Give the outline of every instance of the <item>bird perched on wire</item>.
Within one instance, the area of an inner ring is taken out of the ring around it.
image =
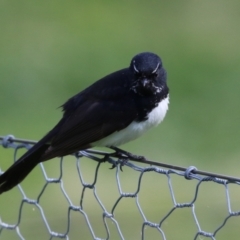
[[[56,126],[0,176],[0,194],[11,189],[22,181],[32,170],[38,163],[46,161],[56,157],[64,156],[82,150],[96,146],[115,147],[137,138],[150,128],[159,124],[164,118],[168,109],[169,99],[169,91],[166,80],[166,72],[158,55],[148,52],[143,52],[133,57],[129,67],[110,74],[97,81],[87,88],[74,96],[62,105],[63,111],[63,116]]]

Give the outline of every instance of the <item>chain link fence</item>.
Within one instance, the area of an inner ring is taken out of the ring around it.
[[[120,156],[97,150],[84,150],[75,155],[54,160],[39,165],[22,184],[8,192],[0,195],[0,239],[115,239],[207,239],[239,239],[240,235],[240,200],[240,179],[199,171],[194,166],[186,169],[176,166],[146,160],[140,160],[136,155]],[[28,149],[36,142],[15,138],[11,135],[0,137],[0,143],[5,151],[9,149],[6,156],[12,156],[15,162],[24,149]],[[7,160],[0,156],[0,174],[3,174],[3,165]],[[7,162],[7,167],[12,163]],[[138,162],[133,165],[132,161]],[[113,170],[108,169],[113,166]]]

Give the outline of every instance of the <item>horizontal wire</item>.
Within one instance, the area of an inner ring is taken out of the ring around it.
[[[126,156],[129,160],[141,163],[143,163],[157,166],[171,169],[178,170],[185,172],[189,169],[184,167],[164,163],[152,161],[145,158],[146,159],[139,159],[139,156],[133,156],[135,155],[130,156],[126,155]],[[191,173],[205,176],[218,178],[230,181],[231,182],[239,182],[240,185],[240,178],[235,177],[211,172],[203,171],[196,169],[194,169]],[[24,139],[18,138],[10,138],[7,140],[11,143],[14,142],[18,143],[31,144],[36,144],[37,142],[38,141]],[[100,151],[92,149],[86,149],[85,151],[89,153],[101,155],[107,155],[110,153],[108,152]],[[0,140],[3,140],[7,137],[0,136]]]

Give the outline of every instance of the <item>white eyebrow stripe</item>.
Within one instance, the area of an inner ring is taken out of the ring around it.
[[[133,67],[135,71],[135,72],[139,73],[139,71],[136,67],[134,63],[133,62]]]
[[[155,73],[157,70],[160,64],[159,62],[157,66],[155,69],[154,69],[152,73]]]

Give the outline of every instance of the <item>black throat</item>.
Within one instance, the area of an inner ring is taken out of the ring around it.
[[[133,92],[136,106],[138,111],[138,115],[136,121],[139,122],[144,121],[148,119],[148,114],[155,108],[156,108],[161,101],[168,97],[169,91],[169,90],[166,84],[164,82],[158,89],[154,89],[154,90],[152,93],[152,94],[141,89],[132,89],[131,91]]]

